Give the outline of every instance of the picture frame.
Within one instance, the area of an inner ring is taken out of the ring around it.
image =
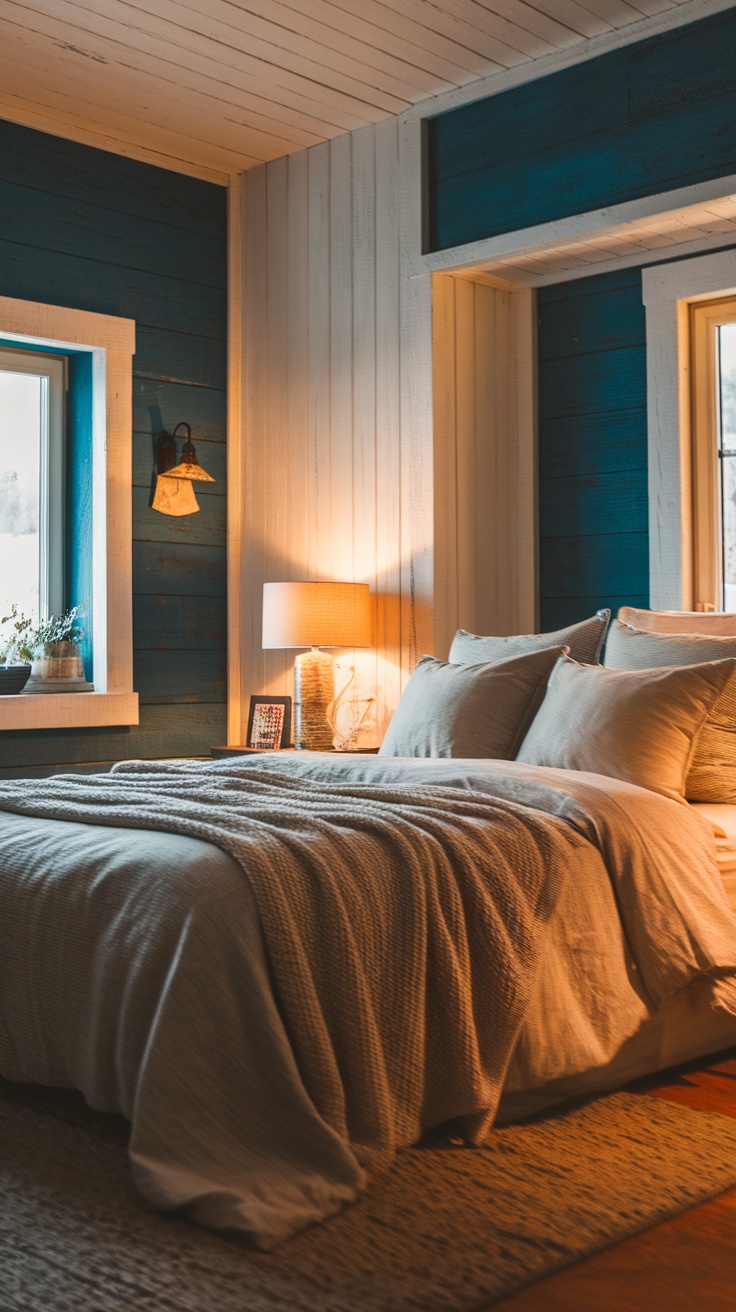
[[[282,697],[257,694],[251,696],[247,732],[247,747],[252,750],[277,750],[290,746],[291,737],[292,698],[288,696]]]

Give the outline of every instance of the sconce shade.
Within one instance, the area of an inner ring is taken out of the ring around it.
[[[195,448],[191,440],[191,429],[187,423],[181,422],[175,427],[173,436],[175,437],[179,426],[187,429],[187,437],[182,448],[180,463],[162,473],[162,477],[179,480],[213,482],[217,481],[205,471],[198,462]]]
[[[158,475],[152,504],[152,508],[164,514],[172,516],[184,516],[196,512],[200,509],[191,482],[180,479],[170,480],[163,475]]]
[[[350,647],[366,647],[371,645],[371,602],[369,585],[364,583],[331,582],[264,583],[262,643],[263,648]]]

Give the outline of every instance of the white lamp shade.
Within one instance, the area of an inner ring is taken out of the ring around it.
[[[262,643],[263,648],[348,647],[366,647],[371,645],[371,603],[369,585],[362,583],[334,582],[279,582],[264,584]]]

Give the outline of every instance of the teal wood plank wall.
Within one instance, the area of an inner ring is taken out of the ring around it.
[[[647,449],[645,328],[639,268],[540,289],[538,301],[539,389],[540,622],[542,630],[554,629],[589,614],[601,606],[648,605]]]
[[[730,10],[427,120],[429,249],[442,249],[736,172],[736,10]]]
[[[736,8],[433,118],[428,124],[428,222],[431,249],[441,249],[736,172]],[[604,605],[648,605],[648,544],[645,327],[640,268],[573,281],[539,291],[539,443],[540,621],[543,631],[571,622]]]
[[[0,294],[135,319],[138,350],[133,361],[133,502],[134,682],[141,699],[141,726],[98,730],[0,732],[0,775],[138,757],[204,754],[226,734],[226,560],[225,556],[226,320],[226,194],[224,188],[0,121]],[[201,511],[179,520],[155,513],[149,505],[155,436],[183,420],[190,422],[202,463],[218,481],[197,494]]]

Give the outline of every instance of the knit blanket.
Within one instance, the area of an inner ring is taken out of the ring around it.
[[[321,785],[242,767],[223,772],[185,763],[168,767],[132,761],[116,767],[112,775],[56,777],[33,789],[17,789],[11,805],[24,813],[97,824],[156,829],[208,840],[236,858],[250,884],[258,910],[277,998],[302,1077],[319,1114],[353,1148],[360,1163],[373,1169],[389,1163],[397,1146],[414,1142],[426,1128],[450,1118],[462,1118],[468,1139],[481,1140],[492,1121],[522,1019],[544,932],[562,883],[585,839],[556,817],[530,828],[527,808],[476,792],[432,786]],[[12,801],[3,787],[0,804]]]

